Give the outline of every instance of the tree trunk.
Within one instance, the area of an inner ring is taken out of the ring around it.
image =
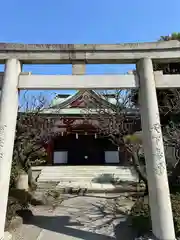
[[[134,154],[131,150],[131,156],[133,165],[136,171],[139,176],[140,177],[138,178],[144,182],[146,187],[145,189],[144,196],[148,195],[148,184],[147,177],[144,171],[145,170],[142,170],[139,159],[138,153],[136,150]]]
[[[133,165],[139,176],[140,180],[142,180],[146,183],[147,183],[147,179],[146,175],[142,169],[139,162],[139,157],[137,151],[136,153],[132,153],[132,159]]]

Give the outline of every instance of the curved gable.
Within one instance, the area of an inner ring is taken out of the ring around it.
[[[60,103],[56,104],[55,104],[50,108],[56,109],[56,108],[60,109],[69,108],[84,108],[89,106],[87,105],[91,105],[91,108],[94,104],[94,107],[98,105],[98,104],[102,106],[110,108],[114,108],[114,104],[113,104],[109,102],[100,94],[92,90],[79,90],[74,94],[68,97]]]

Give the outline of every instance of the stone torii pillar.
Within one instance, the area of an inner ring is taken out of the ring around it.
[[[18,110],[18,76],[21,71],[21,67],[20,62],[16,59],[10,59],[6,61],[2,89],[0,105],[0,240],[4,239],[4,229],[6,217],[6,213],[8,197],[10,177],[12,160],[15,134],[17,114]]]
[[[156,238],[160,240],[174,240],[175,236],[173,220],[172,212],[169,189],[166,166],[163,141],[159,113],[158,104],[157,100],[153,69],[152,60],[148,58],[139,60],[137,67],[137,72],[139,76],[140,84],[140,99],[141,115],[143,138],[143,145],[145,154],[149,193],[149,197],[151,213],[152,225],[153,233]]]

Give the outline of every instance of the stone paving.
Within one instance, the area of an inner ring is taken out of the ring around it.
[[[134,240],[127,216],[125,212],[132,207],[133,201],[123,198],[120,199],[115,197],[111,198],[96,196],[89,197],[81,196],[73,196],[65,200],[60,204],[53,207],[47,206],[39,206],[32,209],[34,216],[32,220],[28,224],[24,224],[13,233],[13,240],[47,240],[51,239],[56,240],[62,239],[63,240],[106,240],[110,239],[127,240]]]

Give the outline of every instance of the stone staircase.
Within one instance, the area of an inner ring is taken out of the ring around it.
[[[90,192],[118,192],[132,188],[132,186],[136,186],[138,179],[137,175],[133,168],[128,167],[116,166],[109,166],[103,165],[105,166],[51,166],[43,167],[40,172],[39,176],[37,178],[37,182],[38,190],[53,189],[60,190],[71,189],[76,190],[81,189],[85,189]]]

